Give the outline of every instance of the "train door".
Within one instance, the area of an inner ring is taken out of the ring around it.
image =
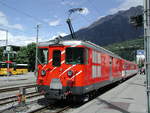
[[[85,82],[84,80],[85,84],[89,84],[87,85],[91,84],[91,83],[92,77],[91,79],[90,77],[92,72],[92,70],[90,70],[90,69],[92,65],[92,60],[91,62],[92,58],[92,53],[90,52],[93,52],[89,50],[91,49],[85,48],[84,54],[85,62],[84,68],[85,66],[84,71],[85,69]],[[90,81],[89,79],[90,78]]]
[[[50,48],[51,53],[52,57],[51,55],[51,60],[49,61],[52,61],[52,66],[55,67],[61,67],[62,64],[65,63],[65,51],[63,47],[53,47],[55,48]]]
[[[110,81],[113,81],[113,57],[110,57]]]

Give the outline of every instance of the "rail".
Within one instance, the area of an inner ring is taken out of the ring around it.
[[[3,105],[7,104],[12,103],[15,101],[17,101],[17,96],[10,96],[12,97],[1,98],[0,101],[0,106]],[[26,96],[27,99],[39,96],[40,96],[42,95],[36,92],[30,92],[32,93],[27,93]]]
[[[35,84],[29,84],[31,85],[26,85],[13,87],[4,88],[0,88],[0,93],[14,91],[19,90],[20,87],[31,88],[35,87],[37,85]]]
[[[27,113],[41,113],[45,111],[46,109],[47,111],[47,107],[48,109],[50,105],[46,105],[48,106],[44,106],[37,109],[33,110]],[[55,111],[52,112],[55,113],[61,113],[65,111],[66,110],[70,109],[72,107],[68,106],[66,106],[60,109],[56,109]],[[49,111],[50,113],[50,108]],[[53,106],[53,105],[52,104],[52,106]]]

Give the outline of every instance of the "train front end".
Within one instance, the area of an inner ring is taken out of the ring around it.
[[[80,43],[82,42],[78,41],[76,42],[74,41],[63,41],[61,42],[56,44],[55,42],[50,42],[43,44],[39,44],[38,59],[38,75],[37,79],[38,91],[43,94],[44,94],[46,98],[53,99],[58,99],[58,100],[62,99],[66,99],[68,96],[73,95],[81,95],[82,93],[83,80],[82,79],[84,75],[84,67],[86,63],[86,48],[84,48]]]

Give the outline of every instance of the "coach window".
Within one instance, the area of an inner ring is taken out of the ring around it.
[[[85,64],[89,61],[87,61],[88,57],[87,59],[88,55],[87,56],[88,52],[87,49],[79,47],[68,47],[66,50],[66,64]]]
[[[53,66],[59,67],[61,64],[61,51],[59,50],[54,50],[53,53]]]
[[[39,48],[38,55],[38,63],[43,64],[47,64],[48,62],[48,48]]]

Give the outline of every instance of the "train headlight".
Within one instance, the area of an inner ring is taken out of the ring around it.
[[[73,71],[71,70],[69,70],[67,74],[68,74],[69,77],[72,77],[73,75]]]
[[[44,70],[42,70],[41,73],[42,76],[45,76],[46,75],[46,71]]]

